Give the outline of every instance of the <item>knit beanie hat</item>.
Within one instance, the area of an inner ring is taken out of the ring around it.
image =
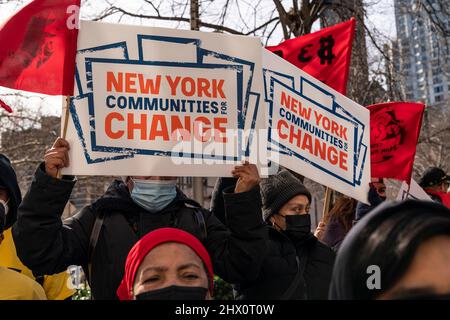
[[[265,222],[271,215],[278,213],[281,207],[295,196],[300,195],[305,195],[311,204],[311,195],[307,188],[302,184],[300,180],[293,175],[286,169],[283,169],[275,175],[261,181],[260,185],[263,208],[263,218]]]

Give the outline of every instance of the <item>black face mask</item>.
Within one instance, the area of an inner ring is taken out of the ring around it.
[[[309,214],[304,214],[300,215],[291,215],[285,216],[286,222],[286,229],[284,232],[291,240],[296,241],[301,241],[306,239],[310,237],[311,231],[311,219]]]
[[[176,285],[150,291],[140,294],[136,295],[136,300],[205,300],[207,293],[208,289],[201,287],[175,286]]]

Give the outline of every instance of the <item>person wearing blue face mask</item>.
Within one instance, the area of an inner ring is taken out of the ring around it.
[[[45,154],[44,161],[38,168],[32,183],[18,211],[18,218],[13,230],[18,255],[25,265],[38,274],[52,273],[64,270],[71,265],[81,265],[86,273],[94,299],[117,299],[116,291],[123,277],[126,258],[130,250],[136,242],[148,233],[160,228],[176,228],[186,231],[200,240],[210,255],[216,274],[229,283],[237,283],[256,274],[265,253],[267,235],[261,215],[259,182],[260,178],[256,166],[248,164],[238,165],[232,173],[237,179],[237,184],[224,195],[224,204],[228,227],[215,216],[214,212],[201,207],[198,203],[186,196],[176,185],[176,180],[172,177],[150,176],[128,176],[114,181],[102,197],[83,209],[76,215],[61,223],[61,216],[76,181],[75,177],[67,176],[57,179],[58,171],[69,164],[68,151],[70,147],[66,140],[59,138]]]
[[[135,203],[152,213],[160,211],[169,205],[177,196],[176,183],[176,179],[169,177],[131,177],[124,182],[130,182],[128,186],[131,191],[131,197]]]

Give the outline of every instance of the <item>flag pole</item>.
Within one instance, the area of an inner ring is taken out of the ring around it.
[[[407,200],[409,197],[410,193],[411,179],[408,184],[407,195]]]
[[[61,136],[64,139],[66,139],[68,123],[70,107],[70,96],[65,96],[65,102],[63,105],[63,111],[64,121],[63,126],[61,130],[62,133]],[[60,170],[58,170],[57,174],[57,178],[60,179],[62,178],[62,175]]]
[[[333,191],[331,188],[327,187],[326,186],[325,199],[323,210],[322,220],[328,212],[330,208],[331,202],[331,196]]]
[[[65,139],[66,139],[68,123],[70,107],[70,96],[66,96],[65,99],[65,107],[62,109],[65,109],[64,116],[64,122],[62,130],[62,138]]]

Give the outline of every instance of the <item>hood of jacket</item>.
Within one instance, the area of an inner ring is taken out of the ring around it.
[[[8,204],[10,209],[9,213],[7,215],[5,229],[7,229],[13,225],[17,218],[17,209],[21,202],[22,198],[19,186],[17,181],[17,177],[9,159],[1,153],[0,156],[0,185],[4,186],[8,191],[10,199]]]

